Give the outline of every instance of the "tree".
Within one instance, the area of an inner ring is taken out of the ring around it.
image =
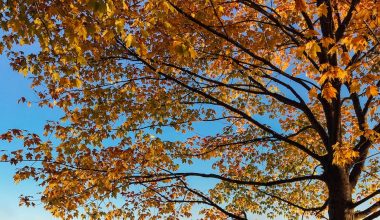
[[[301,216],[335,219],[374,219],[380,215],[379,161],[378,156],[380,138],[379,97],[380,76],[379,71],[379,3],[375,0],[334,1],[330,0],[305,1],[219,0],[157,0],[153,1],[61,0],[39,1],[25,0],[21,1],[1,1],[1,26],[3,30],[3,46],[9,54],[13,68],[33,78],[32,86],[39,96],[39,106],[61,107],[65,114],[61,121],[46,123],[44,138],[15,129],[1,135],[2,139],[7,140],[17,137],[24,141],[25,148],[3,156],[1,160],[16,163],[29,161],[40,162],[31,166],[22,166],[15,175],[16,181],[33,178],[44,187],[40,200],[51,213],[68,220],[80,214],[95,219],[134,218],[178,218],[191,216],[195,204],[206,219],[246,219],[250,213],[267,214],[269,218],[280,214],[290,218]],[[205,172],[183,170],[193,163],[213,164],[214,172]],[[204,125],[216,127],[213,135],[203,136],[195,131]],[[193,186],[193,178],[200,178],[213,187],[209,190]],[[13,45],[39,45],[39,52],[28,53]],[[174,130],[184,132],[183,138],[166,140],[164,134]],[[44,140],[52,134],[59,140],[58,146]],[[30,205],[31,197],[22,197],[22,202]]]

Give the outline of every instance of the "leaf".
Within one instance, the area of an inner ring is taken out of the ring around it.
[[[336,98],[337,90],[330,84],[332,83],[326,83],[322,91],[322,97],[326,99],[329,102],[333,101],[331,100],[335,98]]]
[[[173,26],[168,22],[164,22],[164,26],[169,29]]]
[[[308,53],[311,57],[317,57],[317,53],[322,51],[321,50],[321,49],[318,44],[315,40],[311,40],[313,41],[308,42],[305,46]]]
[[[218,11],[219,13],[223,13],[224,11],[224,7],[222,6],[218,6]]]
[[[307,7],[307,6],[304,0],[295,0],[295,9],[298,11],[304,11],[302,12],[306,11]]]
[[[357,80],[353,80],[350,86],[350,93],[356,93],[360,92],[360,87],[361,87],[358,81]]]
[[[348,65],[351,59],[350,58],[349,54],[347,52],[343,52],[341,55],[341,58],[342,62],[344,65]]]
[[[123,32],[124,30],[125,23],[125,19],[121,18],[119,18],[115,21],[115,25],[118,32]]]
[[[317,7],[318,14],[320,17],[323,16],[327,16],[328,10],[327,5],[324,3]]]
[[[42,23],[40,19],[38,18],[37,17],[34,21],[34,25],[35,24],[38,26],[40,26]]]
[[[25,78],[28,74],[28,68],[26,67],[23,68],[18,71],[23,74],[23,75]]]
[[[128,49],[131,45],[133,41],[133,35],[132,34],[128,34],[125,41],[126,46]]]
[[[83,40],[87,38],[87,30],[85,26],[81,24],[77,24],[75,27],[75,31],[79,37]]]
[[[0,43],[0,54],[3,54],[4,49],[4,45],[1,41]]]
[[[190,57],[193,59],[197,57],[197,52],[193,49],[195,48],[191,47],[189,49]]]
[[[345,166],[349,164],[352,164],[353,160],[359,156],[359,152],[354,150],[349,146],[340,144],[341,143],[336,143],[336,144],[332,146],[334,150],[333,159],[333,164],[344,167]]]
[[[325,48],[329,48],[329,46],[334,44],[335,42],[335,40],[331,38],[327,37],[325,37],[321,39],[322,46]]]
[[[58,72],[53,72],[52,76],[52,80],[56,82],[58,82],[60,80],[60,76]]]
[[[86,65],[87,63],[86,59],[82,56],[81,55],[77,57],[77,62],[82,65]]]
[[[109,42],[112,41],[113,41],[114,37],[115,36],[113,32],[109,30],[105,30],[102,35],[105,40]]]
[[[136,51],[138,55],[142,56],[146,56],[148,54],[148,50],[147,46],[143,43],[140,43],[139,46]]]
[[[319,35],[319,33],[315,30],[308,30],[304,32],[304,35],[309,38],[311,38]]]
[[[5,154],[1,156],[0,161],[7,161],[8,159],[8,155],[5,155]]]
[[[75,79],[73,83],[73,85],[77,88],[81,88],[83,83],[80,79]]]
[[[368,88],[367,86],[366,92],[366,96],[368,97],[372,97],[377,96],[379,91],[377,90],[379,89],[375,86],[369,86]]]
[[[163,5],[167,13],[169,12],[173,13],[177,11],[176,10],[171,4],[166,1],[163,1]]]
[[[314,87],[312,87],[309,91],[309,99],[316,98],[317,98],[318,94],[317,89]]]

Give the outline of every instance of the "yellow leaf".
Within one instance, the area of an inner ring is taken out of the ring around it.
[[[220,6],[219,5],[218,10],[221,14],[222,13],[224,12],[224,7]]]
[[[82,56],[78,56],[77,59],[77,61],[79,64],[86,65],[87,63],[86,59]]]
[[[323,16],[327,16],[328,11],[327,7],[325,3],[321,4],[317,9],[317,12],[320,17]]]
[[[106,30],[105,30],[102,35],[103,37],[106,41],[110,41],[113,40],[114,36],[114,33],[112,31]]]
[[[189,49],[190,57],[194,59],[195,57],[196,59],[197,53],[194,49],[195,48],[191,47]]]
[[[129,8],[127,4],[126,4],[124,0],[122,3],[123,4],[123,8],[124,10],[128,10]]]
[[[143,29],[141,31],[142,36],[145,38],[149,37],[149,34],[147,30]]]
[[[128,35],[125,40],[126,42],[125,43],[127,48],[129,48],[131,45],[133,41],[133,35],[132,34],[128,34]]]
[[[78,88],[81,88],[82,86],[82,81],[79,79],[75,79],[74,82],[74,86]]]
[[[183,54],[184,56],[187,50],[186,45],[185,46],[182,42],[178,41],[173,41],[173,45],[175,50],[178,54],[183,56]]]
[[[21,69],[18,71],[24,75],[25,78],[27,76],[28,72],[28,67],[27,69],[26,67]]]
[[[114,1],[108,1],[106,5],[106,11],[108,16],[112,16],[114,14],[115,10],[116,10],[114,5],[113,2]]]
[[[313,40],[309,42],[305,45],[307,52],[308,50],[308,54],[312,57],[317,57],[317,53],[322,51],[320,47],[316,41]]]
[[[338,53],[339,49],[340,48],[336,45],[331,48],[330,49],[328,52],[329,56],[330,55],[337,53]]]
[[[86,39],[87,37],[87,31],[86,27],[81,24],[78,24],[77,26],[76,24],[75,31],[79,37],[83,38],[81,39]]]
[[[338,79],[342,82],[346,82],[349,77],[348,72],[344,70],[339,67],[335,67],[330,67],[328,71],[323,75],[325,75],[330,79]]]
[[[316,87],[312,87],[309,92],[309,99],[316,98],[318,94]]]
[[[170,28],[173,26],[168,22],[164,22],[164,26],[169,29]]]
[[[346,37],[342,39],[341,42],[341,43],[347,47],[349,48],[347,49],[351,49],[352,47],[351,40],[353,39],[350,37]]]
[[[375,86],[370,86],[366,89],[366,93],[367,97],[376,96],[378,93],[378,88]]]
[[[59,81],[60,77],[59,73],[58,72],[54,72],[52,75],[52,78],[54,82],[55,82]]]
[[[136,51],[138,55],[142,56],[146,56],[148,52],[148,50],[145,44],[141,43],[139,49],[138,47]]]
[[[326,99],[329,102],[331,102],[332,99],[336,98],[337,91],[330,83],[326,83],[326,84],[323,89],[322,92],[322,97]]]
[[[38,26],[42,24],[41,20],[38,18],[37,17],[34,21],[34,24],[38,25]]]
[[[322,38],[321,41],[322,45],[324,48],[328,48],[330,45],[335,43],[335,40],[331,38],[327,37],[326,38]]]
[[[21,46],[25,44],[25,40],[24,39],[20,39],[19,42],[19,43]]]
[[[334,150],[333,157],[333,164],[335,164],[339,166],[344,166],[353,162],[353,160],[359,156],[359,152],[356,151],[351,148],[351,147],[344,144],[336,143],[336,144],[332,146]]]
[[[166,1],[164,1],[163,4],[164,8],[167,13],[170,11],[172,13],[174,13],[176,10],[173,6]]]
[[[125,19],[121,18],[120,18],[116,20],[115,23],[116,28],[118,32],[122,32],[124,29],[125,23]]]
[[[357,80],[353,80],[350,86],[350,93],[356,93],[360,91],[360,85]]]

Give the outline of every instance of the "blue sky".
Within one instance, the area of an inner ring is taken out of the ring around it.
[[[0,116],[1,120],[0,127],[0,134],[11,128],[16,128],[27,129],[36,133],[40,133],[46,120],[57,119],[59,116],[59,111],[56,109],[41,108],[35,105],[29,107],[25,104],[18,104],[17,102],[20,97],[25,97],[33,100],[37,99],[29,87],[30,81],[19,73],[12,71],[5,56],[1,56],[0,63]],[[4,163],[0,163],[0,220],[49,220],[54,219],[48,212],[43,209],[42,204],[34,208],[18,207],[19,198],[20,194],[32,195],[38,192],[35,182],[30,181],[22,182],[18,184],[14,184],[12,176],[15,167]],[[16,148],[15,144],[10,144],[4,147],[4,142],[1,142],[1,150],[5,147],[9,149]]]

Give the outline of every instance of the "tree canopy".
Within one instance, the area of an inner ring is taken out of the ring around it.
[[[35,179],[44,189],[39,199],[54,216],[70,219],[80,216],[95,219],[133,218],[138,219],[174,219],[190,217],[197,212],[206,219],[247,219],[251,213],[273,216],[282,215],[291,219],[301,216],[335,219],[374,219],[380,215],[379,146],[380,139],[379,96],[380,76],[379,72],[380,4],[375,0],[290,0],[113,0],[16,0],[0,2],[2,37],[1,50],[10,57],[12,67],[33,80],[32,87],[38,95],[40,106],[58,107],[64,111],[64,117],[57,121],[47,122],[43,134],[31,134],[14,128],[0,137],[4,140],[23,139],[25,148],[2,155],[2,160],[16,164],[27,161],[38,162],[33,165],[22,164],[14,180]],[[213,172],[192,169],[191,163],[212,164]],[[204,181],[211,189],[194,186],[194,179]],[[164,135],[175,130],[179,138],[167,140]],[[216,129],[206,136],[200,132],[203,126]],[[28,52],[23,45],[36,45],[40,50]],[[32,199],[26,195],[20,200],[27,205],[32,204]],[[48,137],[55,137],[60,143],[54,145]]]

